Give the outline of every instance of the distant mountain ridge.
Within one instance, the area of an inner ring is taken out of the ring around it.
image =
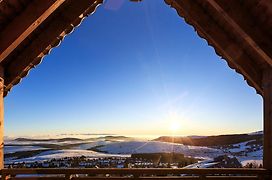
[[[262,143],[263,139],[263,134],[259,132],[260,133],[240,134],[220,135],[215,136],[197,137],[198,138],[187,136],[189,137],[176,137],[166,136],[162,136],[158,138],[154,139],[154,141],[169,142],[177,143],[186,145],[201,146],[220,146],[236,144],[238,143],[250,141],[254,143],[255,142],[259,144],[260,143]]]
[[[85,139],[69,137],[63,138],[50,138],[46,139],[42,138],[17,138],[13,140],[21,142],[25,141],[36,142],[34,141],[44,142],[57,141],[57,142],[74,141],[82,141],[99,140],[122,140],[129,139],[129,137],[123,136],[114,136],[110,135],[108,136],[104,136],[93,138],[89,138]]]
[[[52,139],[41,139],[27,138],[17,138],[14,140],[19,141],[43,141],[41,142],[54,141],[60,142],[69,141],[82,141],[82,139],[76,138],[66,138]]]

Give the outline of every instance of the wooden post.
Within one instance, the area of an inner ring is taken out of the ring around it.
[[[4,90],[4,70],[2,66],[0,66],[0,169],[3,169],[4,167],[4,102],[3,100],[4,96],[3,98]]]
[[[264,134],[263,153],[263,164],[265,169],[272,170],[272,67],[270,70],[270,68],[266,70],[265,70],[263,74],[263,92],[264,92],[263,96],[263,100],[264,104],[263,103],[264,109],[264,124],[263,122],[264,128]]]

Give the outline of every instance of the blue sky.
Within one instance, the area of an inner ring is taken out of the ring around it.
[[[73,33],[66,37],[60,46],[52,50],[49,56],[45,57],[43,62],[26,77],[20,84],[13,88],[9,95],[5,99],[5,134],[9,136],[69,133],[107,133],[133,135],[167,135],[171,134],[180,135],[204,135],[230,133],[243,133],[262,129],[262,101],[261,96],[257,95],[254,89],[248,86],[241,76],[228,67],[225,61],[215,54],[213,48],[209,47],[206,41],[198,37],[193,28],[185,23],[183,19],[178,16],[175,10],[166,5],[162,0],[150,0],[137,3],[120,0],[108,0],[105,4],[99,7],[95,13],[85,20]],[[178,126],[175,131],[170,129],[173,125]]]

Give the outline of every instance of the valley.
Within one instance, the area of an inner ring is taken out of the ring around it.
[[[39,163],[43,164],[47,164],[53,160],[60,161],[64,159],[72,161],[79,158],[85,158],[86,162],[91,161],[94,163],[94,159],[123,159],[122,162],[127,162],[126,158],[133,162],[140,159],[142,163],[152,161],[152,168],[160,163],[165,163],[164,159],[172,157],[172,160],[168,162],[167,167],[177,165],[172,163],[180,163],[186,165],[194,164],[198,167],[205,167],[208,165],[202,162],[214,163],[215,158],[223,157],[225,162],[227,157],[235,158],[240,162],[243,167],[251,163],[262,164],[262,133],[254,133],[250,134],[241,134],[213,136],[199,136],[177,137],[164,136],[149,140],[145,140],[137,138],[122,136],[104,136],[88,138],[76,138],[72,137],[60,138],[49,138],[45,139],[31,138],[20,138],[10,139],[6,141],[4,149],[5,153],[5,166],[8,167],[23,164],[28,164],[31,168],[33,164]],[[178,161],[178,159],[183,159],[183,162]],[[70,165],[75,163],[69,163]]]

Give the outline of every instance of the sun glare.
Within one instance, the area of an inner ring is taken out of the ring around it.
[[[174,132],[178,131],[180,127],[180,123],[175,121],[173,122],[171,122],[170,125],[169,129],[173,132]]]

